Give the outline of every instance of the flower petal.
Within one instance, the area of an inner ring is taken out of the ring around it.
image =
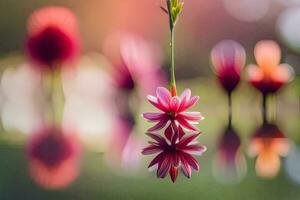
[[[193,106],[193,105],[197,104],[197,103],[199,100],[199,96],[193,96],[186,104],[184,110],[186,110]]]
[[[160,110],[164,112],[168,112],[168,109],[165,109],[167,108],[158,103],[158,99],[155,97],[151,95],[148,95],[147,98],[150,103],[154,106]]]
[[[173,167],[173,165],[170,169],[169,173],[172,181],[174,183],[176,180],[178,176],[178,168],[177,167]]]
[[[170,103],[170,110],[174,111],[172,112],[177,112],[179,108],[180,104],[180,100],[179,97],[175,96],[171,98]]]
[[[198,144],[195,144],[187,146],[183,149],[181,150],[183,151],[190,154],[196,155],[200,155],[206,151],[207,149],[206,147]]]
[[[164,178],[169,170],[170,170],[171,166],[171,157],[169,155],[165,155],[163,160],[161,160],[163,161],[159,163],[157,173],[157,177],[162,178]]]
[[[166,88],[162,87],[158,87],[156,91],[158,103],[167,110],[169,110],[170,102],[172,97],[170,93]]]
[[[163,119],[161,120],[155,125],[149,129],[148,130],[149,132],[153,132],[161,129],[164,128],[168,121],[168,119]]]
[[[184,157],[186,161],[194,170],[199,171],[200,169],[200,167],[196,159],[192,156],[186,153],[182,152],[181,152]]]
[[[171,141],[173,135],[173,131],[171,123],[166,129],[164,133],[164,134],[169,141]]]
[[[158,144],[162,146],[167,145],[167,143],[165,139],[161,136],[153,133],[146,133],[147,135],[153,139],[158,142]]]
[[[179,116],[176,118],[178,122],[181,126],[189,131],[198,131],[198,129],[182,117],[180,116]]]
[[[184,113],[180,113],[179,115],[188,121],[199,121],[205,118],[201,115],[201,113],[199,112],[182,112]]]
[[[152,122],[159,121],[165,117],[167,115],[163,113],[143,113],[143,117],[148,120]]]
[[[192,134],[185,137],[181,139],[177,145],[177,147],[183,150],[185,150],[186,146],[194,140],[201,134],[199,133],[195,134]]]
[[[178,110],[178,112],[179,112],[183,111],[185,106],[189,101],[191,97],[191,90],[189,89],[185,89],[182,93],[180,97],[181,101],[180,106]]]
[[[146,155],[153,154],[157,153],[162,151],[162,150],[159,146],[155,145],[151,145],[143,149],[142,154]]]
[[[162,162],[163,158],[164,160],[165,154],[163,151],[162,153],[158,154],[150,163],[148,167],[149,168],[150,168],[159,163]]]
[[[180,154],[181,166],[182,171],[184,175],[188,178],[192,177],[191,176],[191,168],[187,161],[185,160],[184,156]]]

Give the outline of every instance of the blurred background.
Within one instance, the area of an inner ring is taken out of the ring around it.
[[[300,0],[216,0],[212,1],[186,0],[183,14],[177,26],[175,40],[176,75],[179,93],[185,88],[191,88],[193,95],[200,95],[200,103],[193,109],[201,112],[205,118],[198,126],[202,133],[198,141],[209,149],[198,160],[202,168],[199,173],[194,173],[190,180],[181,175],[174,185],[169,179],[157,180],[155,172],[148,172],[147,166],[151,157],[141,155],[141,151],[148,139],[144,134],[149,125],[141,116],[142,112],[154,110],[146,99],[146,94],[154,94],[156,86],[167,86],[169,61],[169,37],[167,15],[158,8],[166,2],[162,0],[90,0],[86,1],[74,0],[0,0],[0,56],[1,84],[0,103],[1,117],[0,150],[0,200],[37,199],[61,199],[65,200],[94,199],[203,199],[300,199],[300,114],[299,110],[300,86],[298,75],[300,71]],[[36,72],[26,55],[27,21],[32,12],[42,6],[65,6],[73,11],[78,21],[81,48],[77,61],[69,65],[76,65],[76,70],[63,70],[61,83],[64,100],[63,106],[59,101],[49,106],[42,74]],[[236,40],[246,49],[246,65],[256,62],[253,52],[256,43],[261,40],[274,40],[279,44],[282,54],[280,63],[288,63],[295,73],[293,80],[285,85],[280,91],[268,99],[270,120],[263,122],[261,108],[261,94],[249,84],[245,67],[242,73],[242,80],[233,94],[233,111],[232,126],[228,126],[228,116],[227,95],[219,85],[210,58],[211,49],[219,42],[226,39]],[[65,140],[57,145],[55,138],[42,145],[52,147],[56,145],[54,156],[48,164],[52,161],[62,162],[61,167],[48,173],[36,163],[35,157],[43,157],[35,147],[41,137],[37,131],[51,112],[51,108],[60,114],[62,127],[76,133],[75,139],[67,134]],[[273,134],[274,138],[261,139],[260,135]]]

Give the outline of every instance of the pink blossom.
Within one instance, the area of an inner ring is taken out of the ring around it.
[[[165,127],[169,121],[171,122],[170,126],[176,127],[181,126],[185,129],[189,131],[197,131],[197,128],[192,124],[197,124],[203,117],[200,112],[186,112],[186,110],[190,108],[198,102],[199,98],[198,96],[191,97],[191,89],[185,89],[181,96],[172,96],[170,92],[166,88],[162,87],[158,87],[156,91],[156,97],[148,94],[148,101],[154,106],[162,112],[154,112],[156,113],[148,112],[143,114],[143,117],[152,122],[156,122],[156,125],[150,128],[148,131],[153,132],[161,129]]]

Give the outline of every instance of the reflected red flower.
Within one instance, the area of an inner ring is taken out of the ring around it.
[[[199,171],[200,167],[197,161],[192,155],[200,155],[206,151],[206,147],[198,144],[195,140],[199,135],[199,133],[195,134],[192,134],[185,136],[174,133],[176,132],[172,128],[170,137],[165,138],[156,134],[150,133],[146,134],[155,141],[148,142],[151,144],[148,147],[144,148],[142,153],[145,155],[154,154],[158,153],[158,155],[153,159],[149,165],[149,168],[157,167],[157,178],[165,178],[168,172],[169,173],[172,181],[175,182],[177,178],[178,174],[178,169],[180,169],[187,178],[191,178],[192,169]],[[165,132],[169,131],[167,128]]]
[[[58,67],[62,67],[63,64],[70,62],[74,60],[79,51],[79,39],[77,27],[77,22],[76,18],[72,12],[66,8],[60,7],[44,7],[34,12],[30,17],[28,21],[28,35],[26,43],[26,47],[27,53],[32,62],[39,66],[40,69],[51,69],[53,70]]]
[[[280,156],[284,156],[287,155],[290,145],[288,140],[277,126],[273,124],[266,123],[256,131],[252,139],[250,147],[250,152],[253,156],[257,156],[256,162],[255,166],[256,172],[260,177],[267,178],[272,178],[276,176],[280,170],[281,164]]]
[[[226,40],[219,42],[213,49],[211,53],[211,59],[216,71],[217,77],[219,82],[224,89],[228,92],[232,92],[237,86],[240,81],[241,73],[246,61],[246,54],[244,48],[238,43],[234,41],[230,40]]]
[[[78,160],[79,162],[80,147],[76,137],[70,133],[63,133],[60,129],[53,127],[48,127],[43,129],[32,135],[28,143],[27,150],[27,154],[29,162],[29,168],[30,174],[34,181],[38,184],[46,188],[52,189],[56,189],[63,188],[67,186],[72,182],[73,182],[78,175],[79,171]]]
[[[222,136],[221,136],[218,148],[216,164],[216,170],[217,174],[216,175],[218,179],[224,179],[221,181],[230,182],[234,181],[239,181],[246,172],[247,168],[245,159],[241,151],[241,141],[238,135],[235,130],[231,127],[230,126],[225,129],[225,130]]]
[[[147,131],[151,131],[149,132],[157,131],[165,127],[170,120],[172,128],[180,126],[189,131],[199,131],[193,124],[197,124],[200,120],[204,119],[200,112],[186,112],[186,110],[190,108],[198,102],[199,98],[198,96],[191,97],[191,89],[185,89],[180,97],[171,95],[170,91],[163,87],[158,87],[156,91],[156,97],[152,96],[153,95],[148,95],[148,101],[154,106],[162,112],[156,113],[149,112],[143,113],[143,117],[151,122],[156,122],[158,123]]]
[[[281,51],[279,45],[275,41],[268,40],[264,41],[261,41],[256,44],[254,52],[256,61],[258,66],[254,65],[250,65],[248,68],[248,78],[250,83],[257,89],[265,95],[271,93],[277,92],[284,85],[292,80],[293,76],[293,71],[291,67],[286,64],[280,64],[281,55]]]

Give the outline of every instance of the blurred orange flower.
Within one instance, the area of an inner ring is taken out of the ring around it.
[[[281,54],[281,50],[279,46],[275,41],[269,40],[265,40],[257,43],[254,50],[254,53],[257,64],[257,66],[252,64],[248,68],[248,78],[250,83],[257,89],[264,94],[272,93],[277,92],[280,88],[293,79],[293,69],[286,64],[280,64]]]

